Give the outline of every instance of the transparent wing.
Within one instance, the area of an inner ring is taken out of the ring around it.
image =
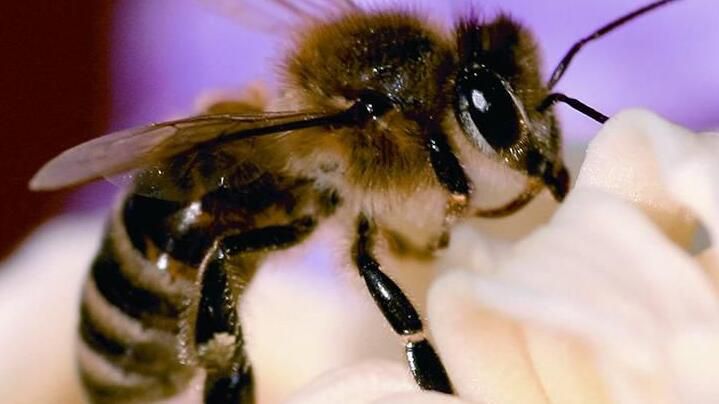
[[[223,15],[231,16],[247,27],[270,33],[274,33],[305,23],[321,20],[331,16],[359,10],[359,6],[355,0],[198,0],[203,4]]]
[[[54,190],[82,183],[102,177],[112,177],[138,169],[148,169],[208,142],[216,142],[224,136],[232,135],[233,139],[256,136],[289,130],[299,122],[309,122],[328,116],[321,113],[297,112],[286,113],[236,114],[205,115],[129,129],[116,132],[94,139],[65,151],[44,165],[31,180],[30,185],[31,190]],[[154,173],[159,177],[163,173]]]

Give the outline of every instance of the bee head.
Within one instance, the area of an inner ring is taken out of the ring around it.
[[[538,54],[535,42],[527,31],[507,16],[501,15],[489,23],[480,22],[475,16],[460,21],[455,31],[458,54],[458,71],[454,81],[454,111],[461,128],[471,143],[485,153],[496,156],[510,167],[543,182],[557,200],[562,200],[569,189],[569,176],[561,157],[561,138],[558,126],[551,110],[539,108],[549,92],[540,79]]]

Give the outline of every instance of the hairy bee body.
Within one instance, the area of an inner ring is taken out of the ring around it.
[[[429,340],[415,306],[379,264],[377,245],[384,241],[390,252],[426,258],[449,243],[449,231],[457,220],[475,216],[498,217],[517,212],[545,188],[560,202],[569,191],[569,175],[561,157],[561,136],[551,105],[561,101],[601,123],[608,118],[577,100],[551,90],[579,48],[637,16],[675,0],[659,0],[613,22],[576,44],[558,65],[547,85],[542,84],[536,43],[527,30],[504,14],[485,21],[472,14],[459,20],[450,32],[443,32],[410,12],[373,12],[361,10],[352,0],[326,3],[346,7],[340,15],[326,19],[315,17],[316,2],[268,1],[312,22],[296,32],[296,44],[285,60],[282,93],[266,106],[255,99],[223,102],[210,107],[207,114],[112,133],[66,151],[44,166],[30,182],[33,189],[50,190],[140,169],[131,190],[112,215],[104,241],[90,272],[82,297],[79,354],[81,375],[92,402],[142,402],[176,396],[196,377],[204,378],[204,403],[254,402],[253,382],[237,308],[244,289],[267,254],[302,243],[327,217],[340,217],[354,239],[347,254],[387,322],[403,340],[410,373],[420,388],[452,394],[451,381]],[[504,194],[486,180],[499,169],[513,175],[520,187],[502,186]]]
[[[134,245],[128,233],[125,210],[121,208],[114,212],[100,250],[92,265],[82,296],[79,331],[80,339],[78,350],[80,375],[92,402],[114,402],[151,400],[173,395],[183,388],[193,375],[192,370],[181,363],[177,337],[180,326],[180,315],[184,302],[183,291],[191,287],[192,281],[183,277],[174,279],[169,273],[164,273],[139,249]]]
[[[168,201],[130,192],[112,216],[105,240],[92,268],[83,296],[80,332],[80,367],[83,381],[93,402],[125,402],[153,400],[178,394],[201,369],[206,375],[205,402],[252,401],[252,375],[243,344],[236,303],[263,258],[269,251],[293,246],[309,235],[322,220],[338,211],[352,223],[365,215],[397,251],[427,256],[447,241],[447,186],[435,175],[426,143],[432,132],[445,133],[440,140],[471,148],[452,115],[453,90],[451,76],[457,69],[453,43],[416,17],[405,13],[354,14],[308,29],[285,64],[287,89],[275,103],[286,109],[344,109],[357,98],[378,93],[392,100],[398,108],[360,125],[338,128],[310,128],[293,135],[279,134],[216,147],[212,144],[172,158],[156,169],[139,173],[135,186],[156,182],[160,171],[162,186],[183,197]],[[263,109],[254,99],[229,104],[232,113],[256,112]],[[522,33],[520,45],[533,52],[533,42]],[[233,250],[232,257],[219,263],[225,250]],[[421,334],[421,327],[410,331]],[[540,98],[542,93],[527,96]]]

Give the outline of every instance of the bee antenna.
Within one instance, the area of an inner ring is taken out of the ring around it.
[[[600,28],[591,34],[581,39],[572,46],[555,68],[547,84],[547,88],[551,90],[561,78],[570,63],[574,57],[584,45],[603,36],[608,33],[630,21],[644,14],[657,8],[678,0],[661,0],[656,1],[636,10],[617,19]]]
[[[551,106],[558,102],[564,103],[581,113],[602,124],[608,120],[608,117],[600,112],[578,100],[561,93],[553,93],[544,98],[544,99],[537,108],[538,112],[543,112]]]

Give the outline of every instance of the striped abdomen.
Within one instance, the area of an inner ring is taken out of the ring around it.
[[[192,268],[186,268],[188,274],[181,274],[161,261],[170,259],[160,253],[152,234],[165,219],[181,210],[180,205],[139,197],[131,197],[113,215],[100,250],[92,266],[83,293],[80,314],[79,366],[83,382],[92,402],[111,402],[146,401],[174,395],[185,387],[194,373],[194,368],[180,364],[178,335],[182,310],[186,302],[187,291],[192,287]]]
[[[243,288],[250,280],[265,253],[296,244],[310,233],[317,220],[332,213],[339,200],[334,192],[318,192],[309,180],[288,178],[261,172],[249,176],[245,167],[243,181],[235,181],[233,188],[225,187],[214,190],[193,201],[182,203],[161,200],[131,194],[113,216],[105,240],[91,270],[82,299],[80,334],[80,370],[91,399],[100,402],[146,401],[175,395],[185,388],[198,369],[206,368],[205,401],[209,402],[252,401],[251,371],[243,349],[241,328],[236,312],[236,303]],[[218,248],[226,243],[225,259],[217,260]],[[224,360],[226,350],[231,353],[226,364]]]

